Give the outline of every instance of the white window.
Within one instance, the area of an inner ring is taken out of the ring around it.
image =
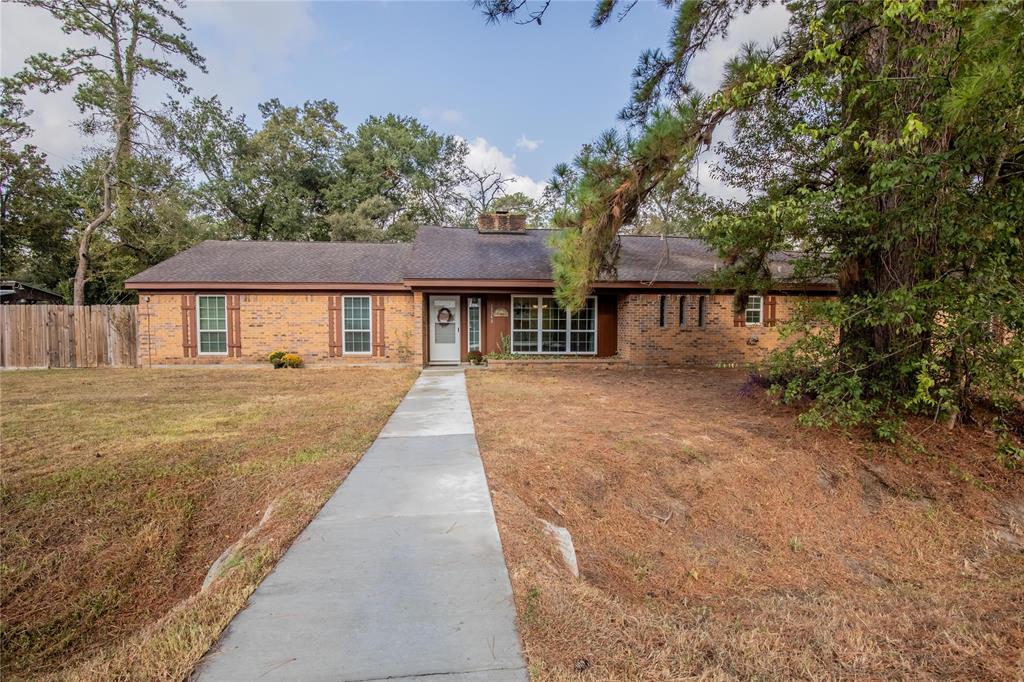
[[[371,331],[371,305],[369,296],[344,296],[343,301],[343,354],[370,354],[372,346]]]
[[[748,297],[745,313],[745,323],[748,325],[758,325],[762,324],[763,303],[761,295],[752,295]]]
[[[583,308],[575,314],[569,314],[567,310],[560,306],[554,297],[546,296],[534,297],[512,296],[512,352],[517,353],[569,354],[596,354],[596,328],[597,320],[596,297],[588,298]]]
[[[481,310],[479,298],[468,298],[468,312],[468,351],[481,351],[481,319],[480,314]]]
[[[215,355],[227,355],[227,330],[226,297],[222,295],[202,295],[197,297],[198,314],[197,321],[200,354]]]

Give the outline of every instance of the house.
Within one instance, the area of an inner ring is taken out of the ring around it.
[[[617,358],[636,365],[700,366],[753,363],[779,344],[778,322],[786,318],[800,298],[833,294],[829,283],[786,288],[750,298],[745,311],[734,315],[730,292],[711,292],[699,282],[722,263],[702,241],[679,237],[621,236],[616,274],[595,283],[585,308],[570,315],[554,299],[549,244],[551,230],[526,230],[524,216],[499,213],[481,215],[477,229],[423,226],[412,243],[287,242],[205,241],[129,279],[125,286],[139,291],[140,362],[149,365],[264,361],[269,352],[279,349],[297,353],[311,363],[356,363],[451,364],[466,361],[470,351],[547,356]],[[792,271],[788,255],[776,254],[770,265],[783,278]]]
[[[64,304],[64,298],[59,294],[35,285],[18,281],[5,280],[0,282],[0,304],[7,305],[40,304]]]

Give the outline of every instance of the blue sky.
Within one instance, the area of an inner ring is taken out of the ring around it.
[[[343,122],[352,128],[369,115],[391,112],[415,116],[439,131],[459,135],[471,145],[471,163],[520,177],[515,188],[536,195],[557,162],[571,160],[582,144],[616,122],[616,113],[628,100],[631,71],[642,49],[664,45],[671,13],[656,2],[640,2],[624,20],[594,31],[589,25],[593,2],[554,2],[541,25],[488,24],[470,2],[203,2],[192,2],[184,12],[194,42],[208,61],[208,74],[193,72],[191,82],[197,94],[218,94],[224,102],[258,122],[257,104],[275,96],[288,105],[321,98],[337,101]],[[17,70],[26,56],[39,50],[58,51],[71,43],[41,11],[3,4],[0,16],[2,46],[0,70],[6,75]],[[86,143],[70,124],[78,116],[68,94],[30,97],[37,144],[51,155],[51,165],[60,166],[77,159]],[[692,77],[703,90],[716,86],[722,62],[745,40],[766,40],[785,25],[785,11],[777,6],[741,20],[726,40],[694,63]],[[164,90],[150,85],[144,96],[152,104],[166,97]]]

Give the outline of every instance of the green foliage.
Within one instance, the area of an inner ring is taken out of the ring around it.
[[[720,178],[746,191],[750,199],[716,207],[682,228],[709,241],[727,264],[707,284],[737,292],[764,291],[778,283],[835,283],[839,296],[790,324],[791,344],[771,359],[771,372],[783,399],[805,402],[805,423],[847,426],[871,422],[882,439],[900,438],[900,417],[909,411],[953,423],[980,407],[1003,415],[1020,410],[1024,386],[1024,245],[1024,7],[1019,2],[949,3],[870,1],[851,3],[792,2],[790,26],[784,37],[764,48],[745,47],[727,64],[720,89],[706,98],[695,94],[686,79],[690,59],[726,32],[736,15],[754,2],[677,3],[667,50],[643,53],[634,74],[633,99],[622,114],[633,126],[630,139],[606,135],[584,148],[572,168],[560,167],[552,184],[565,200],[555,218],[574,232],[558,242],[554,264],[560,299],[571,308],[602,272],[614,269],[615,236],[636,223],[654,198],[677,190],[717,126],[727,119],[735,122],[735,140],[721,145]],[[516,5],[485,2],[499,16],[515,15]],[[611,5],[599,5],[598,23],[606,21]]]

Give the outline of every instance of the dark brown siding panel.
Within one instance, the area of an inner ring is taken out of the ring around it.
[[[598,300],[597,343],[597,357],[609,357],[615,355],[617,351],[617,321],[618,295],[599,295]]]
[[[511,296],[507,294],[491,294],[486,296],[482,302],[485,306],[484,315],[484,341],[483,349],[484,353],[501,351],[501,341],[503,336],[511,336]],[[504,312],[503,316],[500,311]]]

